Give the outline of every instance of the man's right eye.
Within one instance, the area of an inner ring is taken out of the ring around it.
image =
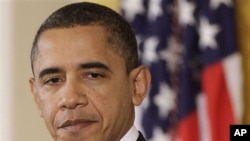
[[[58,78],[48,78],[50,79],[46,79],[44,82],[45,85],[54,85],[59,83],[62,82],[62,79]]]

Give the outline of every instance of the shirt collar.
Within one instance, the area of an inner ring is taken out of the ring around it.
[[[124,135],[120,141],[136,141],[139,135],[139,133],[136,128],[135,126],[132,126],[128,132]]]

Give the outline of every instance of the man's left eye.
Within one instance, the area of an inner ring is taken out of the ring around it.
[[[92,79],[98,79],[104,77],[102,74],[96,73],[91,73],[87,75],[87,78]]]

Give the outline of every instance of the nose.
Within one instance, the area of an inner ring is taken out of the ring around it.
[[[59,103],[59,107],[65,109],[73,109],[80,106],[86,106],[88,103],[87,96],[82,85],[81,86],[80,82],[69,81],[64,84],[61,94],[61,98]]]

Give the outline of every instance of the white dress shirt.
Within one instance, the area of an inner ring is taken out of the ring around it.
[[[124,135],[120,141],[136,141],[139,136],[139,133],[135,126],[132,126],[128,132]]]

